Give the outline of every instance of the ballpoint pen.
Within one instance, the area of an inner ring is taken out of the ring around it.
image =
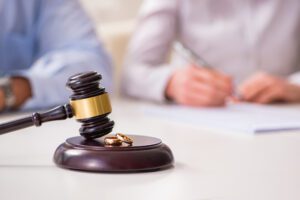
[[[185,59],[190,62],[191,62],[197,66],[200,67],[200,66],[203,67],[212,68],[205,60],[205,59],[196,53],[190,48],[189,48],[184,44],[178,41],[174,44],[174,50]]]

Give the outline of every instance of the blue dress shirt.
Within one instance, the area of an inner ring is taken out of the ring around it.
[[[30,80],[33,97],[24,104],[23,108],[31,108],[46,107],[67,102],[70,92],[65,87],[65,83],[70,75],[85,71],[97,71],[103,75],[102,85],[109,90],[111,89],[111,63],[109,58],[97,38],[91,22],[84,12],[78,0],[0,0],[0,71],[1,75],[14,75],[27,77]]]

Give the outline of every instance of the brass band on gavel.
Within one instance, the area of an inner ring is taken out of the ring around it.
[[[111,113],[112,109],[110,102],[109,97],[107,93],[105,93],[100,95],[83,99],[75,100],[70,100],[70,103],[73,109],[74,115],[76,119],[84,119],[99,116],[105,114]]]

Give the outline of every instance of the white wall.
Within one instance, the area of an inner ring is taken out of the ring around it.
[[[114,87],[115,95],[119,94],[121,74],[122,74],[122,67],[126,53],[128,43],[132,33],[135,26],[136,19],[142,0],[81,0],[84,7],[95,23],[96,28],[99,36],[103,42],[105,47],[108,51],[113,59],[114,65]]]
[[[96,22],[97,23],[106,23],[118,21],[123,20],[128,20],[133,19],[135,18],[139,8],[142,1],[143,0],[81,0],[82,3],[88,12]]]

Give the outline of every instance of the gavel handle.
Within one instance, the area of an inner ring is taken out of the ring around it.
[[[0,135],[14,131],[25,128],[35,125],[36,126],[41,126],[41,124],[45,122],[58,120],[62,120],[73,117],[73,113],[72,108],[70,104],[65,104],[67,105],[60,106],[43,113],[33,113],[31,117],[27,117],[23,118],[13,121],[1,124],[0,125]]]

